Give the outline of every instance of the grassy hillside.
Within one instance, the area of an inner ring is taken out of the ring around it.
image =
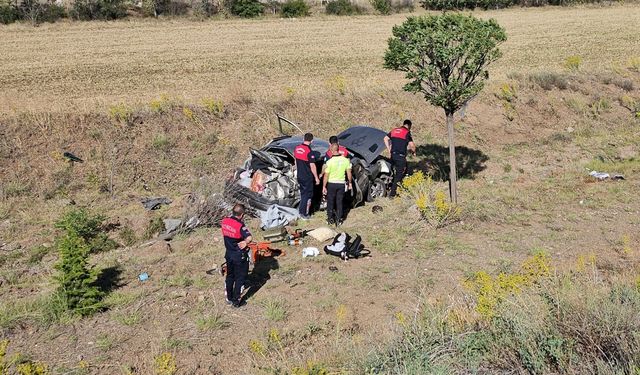
[[[0,27],[0,109],[0,341],[8,339],[8,353],[0,362],[41,361],[54,373],[149,374],[176,366],[178,374],[322,374],[323,369],[348,373],[498,372],[567,373],[630,371],[637,365],[637,338],[624,336],[637,328],[640,207],[639,195],[640,151],[640,50],[633,23],[640,15],[639,7],[618,6],[605,8],[521,9],[477,13],[483,17],[496,17],[507,29],[509,38],[489,84],[456,123],[460,173],[461,222],[436,230],[421,221],[410,199],[382,200],[383,214],[372,213],[370,205],[351,211],[343,230],[361,234],[373,257],[344,263],[329,257],[301,259],[299,248],[286,247],[288,254],[254,272],[253,279],[265,282],[245,308],[232,311],[223,304],[222,279],[206,272],[221,264],[224,251],[217,228],[201,228],[166,245],[140,246],[153,231],[154,219],[182,216],[191,191],[218,187],[231,168],[246,157],[249,147],[261,145],[277,133],[273,111],[282,112],[324,138],[357,122],[388,128],[407,116],[414,120],[419,155],[410,161],[413,167],[434,173],[437,189],[447,189],[440,177],[448,162],[443,114],[400,90],[402,77],[380,68],[386,38],[404,16],[208,22],[144,21]],[[111,289],[106,300],[108,310],[81,320],[59,312],[52,298],[55,254],[53,222],[74,205],[107,215],[109,235],[122,246],[90,257]],[[174,203],[156,212],[146,212],[138,201],[145,196],[168,196]],[[588,169],[625,174],[625,180],[598,182],[588,176]],[[530,278],[531,263],[545,253],[543,271]],[[69,150],[86,161],[70,166],[61,155]],[[582,58],[578,71],[563,66],[572,54]],[[319,212],[305,227],[321,226],[325,216]],[[140,272],[149,272],[149,281],[137,281]],[[257,221],[249,224],[258,235]]]

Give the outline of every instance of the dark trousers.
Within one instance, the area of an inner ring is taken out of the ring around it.
[[[328,220],[334,220],[338,221],[343,219],[343,204],[345,189],[345,183],[327,183],[327,212]]]
[[[236,251],[231,252],[227,251],[225,258],[227,265],[227,273],[225,283],[227,299],[233,302],[239,302],[241,297],[242,287],[243,287],[247,277],[249,268],[249,261],[247,252]]]
[[[391,187],[390,196],[392,197],[396,196],[398,186],[401,182],[405,176],[407,172],[407,164],[406,155],[394,154],[392,156],[392,161],[394,168],[395,173],[394,174],[393,182]]]
[[[300,191],[300,197],[299,212],[301,216],[308,216],[310,213],[310,209],[313,196],[314,188],[314,180],[298,180]]]

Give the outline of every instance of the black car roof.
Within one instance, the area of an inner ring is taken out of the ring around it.
[[[264,147],[264,149],[267,149],[276,147],[285,150],[293,156],[294,151],[295,147],[303,143],[303,136],[282,136],[284,137],[275,138],[274,140]],[[329,148],[329,144],[327,141],[320,139],[314,139],[311,145],[311,150],[318,152],[322,155],[326,153]]]
[[[338,135],[340,144],[345,147],[350,151],[357,154],[370,164],[386,149],[384,142],[384,137],[388,134],[382,130],[370,126],[362,125],[358,125],[349,128]]]

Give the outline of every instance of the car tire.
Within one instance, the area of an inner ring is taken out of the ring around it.
[[[376,178],[371,184],[369,188],[368,195],[368,202],[372,202],[376,199],[381,197],[385,197],[387,194],[386,185],[384,181],[380,178]]]

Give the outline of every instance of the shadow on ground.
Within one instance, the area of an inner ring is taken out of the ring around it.
[[[273,257],[266,257],[255,263],[253,270],[249,274],[247,278],[247,283],[249,287],[242,299],[246,301],[258,292],[271,278],[270,271],[279,269],[279,264],[277,259]]]
[[[418,161],[408,161],[409,171],[422,171],[431,175],[434,180],[443,181],[448,181],[449,177],[449,147],[435,144],[419,145],[416,150]],[[458,146],[456,149],[456,166],[458,179],[473,179],[475,175],[485,169],[489,157],[481,151],[463,146]]]
[[[119,266],[112,266],[101,270],[95,283],[95,284],[102,292],[107,294],[118,288],[123,286],[121,278],[122,270]]]

